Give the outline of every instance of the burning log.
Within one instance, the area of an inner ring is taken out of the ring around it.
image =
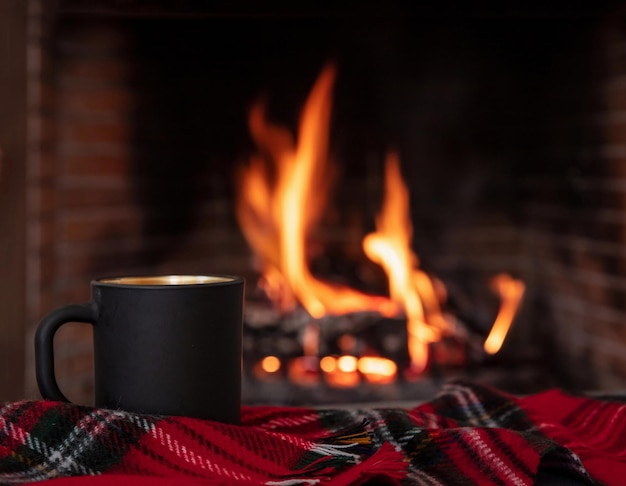
[[[485,331],[476,332],[456,319],[438,341],[429,344],[428,354],[429,358],[424,370],[416,373],[412,367],[408,348],[407,317],[388,318],[372,313],[355,313],[338,316],[327,316],[315,321],[301,308],[288,317],[278,317],[271,325],[265,322],[261,325],[255,319],[255,314],[260,307],[258,303],[249,307],[246,315],[245,330],[244,361],[249,376],[255,380],[275,382],[281,380],[289,382],[297,387],[316,387],[323,389],[325,384],[331,387],[354,388],[364,382],[372,386],[386,385],[395,381],[414,383],[428,376],[445,378],[480,365],[487,356],[483,348]],[[258,315],[265,319],[268,312],[262,311]],[[381,371],[383,365],[393,371]]]
[[[274,381],[279,377],[303,388],[361,389],[365,387],[380,387],[402,381],[412,383],[423,381],[426,371],[433,376],[466,366],[500,349],[524,291],[524,284],[509,277],[498,277],[494,284],[504,303],[489,338],[445,312],[448,296],[446,287],[419,267],[419,257],[411,250],[413,233],[409,209],[409,193],[402,177],[399,156],[391,151],[386,158],[383,203],[376,220],[376,230],[362,238],[364,256],[381,267],[386,274],[389,296],[370,294],[349,286],[323,280],[312,272],[307,250],[307,238],[323,213],[334,170],[327,155],[331,100],[335,69],[328,65],[320,75],[304,106],[296,139],[287,128],[274,125],[267,120],[264,104],[254,105],[249,118],[250,130],[260,152],[239,172],[237,215],[243,232],[261,264],[260,285],[268,299],[260,305],[249,305],[246,326],[248,339],[245,344],[246,375],[259,380]],[[486,344],[477,353],[476,342]]]

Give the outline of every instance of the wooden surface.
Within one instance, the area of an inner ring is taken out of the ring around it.
[[[19,399],[24,394],[24,371],[25,269],[25,181],[26,151],[26,13],[27,0],[0,0],[0,149],[2,153],[0,161],[0,402]]]

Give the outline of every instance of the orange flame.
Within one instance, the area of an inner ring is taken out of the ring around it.
[[[499,351],[506,337],[519,306],[525,290],[525,285],[522,281],[514,279],[509,274],[499,274],[493,278],[492,283],[495,290],[499,295],[502,301],[500,309],[489,334],[484,344],[484,350],[489,354],[494,354]]]
[[[374,311],[387,316],[394,316],[403,311],[407,320],[408,348],[411,360],[411,373],[420,374],[428,364],[429,343],[440,340],[443,333],[450,332],[452,327],[441,312],[441,303],[446,301],[446,289],[440,281],[432,279],[419,268],[419,260],[411,249],[413,231],[409,211],[409,192],[402,178],[397,153],[388,153],[385,169],[385,193],[382,208],[376,219],[376,230],[363,239],[363,249],[369,258],[383,267],[389,282],[390,298],[365,294],[351,288],[321,281],[310,272],[305,246],[310,232],[318,221],[325,207],[333,171],[327,156],[332,91],[335,75],[334,66],[327,66],[318,77],[304,106],[295,140],[288,129],[270,123],[267,119],[263,102],[256,104],[249,114],[249,127],[260,152],[239,173],[237,199],[237,216],[244,235],[261,263],[262,276],[260,284],[277,307],[284,312],[292,311],[299,302],[315,319],[330,314],[345,314],[353,312]],[[499,276],[495,283],[503,299],[502,307],[484,348],[487,352],[495,354],[502,344],[524,291],[523,283]],[[363,369],[345,370],[339,364],[348,360],[348,354],[339,358],[325,357],[318,363],[329,381],[337,386],[356,386],[360,381],[359,373],[377,375],[381,381],[389,380],[382,361],[363,361]],[[304,338],[306,360],[295,360],[292,369],[313,370],[308,363],[317,363],[319,327],[307,326]]]
[[[413,371],[420,372],[426,367],[428,358],[428,343],[439,340],[442,331],[447,325],[441,313],[438,298],[432,282],[424,272],[417,269],[418,257],[411,251],[412,227],[409,211],[409,192],[401,176],[399,160],[395,153],[390,153],[387,157],[385,172],[385,193],[382,209],[376,220],[376,232],[367,235],[363,241],[363,249],[369,258],[383,267],[388,276],[391,299],[401,305],[407,316],[408,345]],[[426,321],[426,310],[430,312]]]
[[[322,282],[311,274],[306,257],[306,238],[325,206],[332,170],[327,159],[328,133],[331,109],[331,94],[336,70],[331,66],[327,66],[316,81],[303,109],[296,143],[287,129],[270,124],[266,119],[264,105],[259,103],[252,108],[249,119],[251,133],[262,155],[253,158],[240,175],[237,208],[237,215],[245,237],[262,262],[263,282],[267,294],[282,311],[292,310],[299,301],[313,317],[319,318],[327,314],[343,314],[360,311],[375,311],[390,316],[398,309],[388,298],[364,294],[354,289]]]

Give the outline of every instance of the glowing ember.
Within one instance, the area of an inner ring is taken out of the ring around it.
[[[369,356],[359,358],[357,366],[358,370],[364,375],[366,380],[371,383],[381,384],[385,384],[393,382],[397,373],[397,367],[394,362],[386,358]]]
[[[281,363],[279,359],[275,356],[266,356],[261,362],[261,366],[263,370],[267,373],[275,373],[279,371],[281,367]]]
[[[343,355],[337,358],[332,356],[325,356],[320,362],[320,368],[325,374],[327,382],[333,386],[342,388],[357,386],[360,381],[359,373],[363,375],[368,382],[374,384],[385,384],[393,382],[397,374],[397,367],[394,362],[386,358],[369,356],[358,358],[351,355]]]
[[[282,366],[280,359],[275,356],[271,355],[265,357],[254,365],[253,371],[256,378],[265,381],[275,381],[281,379],[281,373],[280,373]]]
[[[505,339],[516,313],[522,298],[525,291],[525,286],[522,281],[514,279],[509,274],[500,274],[493,278],[492,283],[495,290],[499,295],[502,301],[500,309],[492,328],[484,344],[484,350],[490,354],[494,354],[499,351]]]
[[[331,108],[331,93],[335,75],[335,69],[329,66],[324,69],[315,84],[303,109],[296,143],[288,130],[271,124],[266,120],[264,106],[258,103],[251,111],[249,121],[251,133],[263,156],[254,157],[240,173],[237,209],[237,215],[245,237],[262,262],[263,287],[274,303],[283,311],[291,311],[299,301],[313,317],[320,318],[327,314],[344,314],[360,311],[376,311],[388,316],[394,315],[398,309],[389,299],[365,294],[350,288],[323,282],[311,274],[306,257],[306,237],[323,212],[333,172],[327,159],[328,131]]]
[[[345,355],[337,358],[337,367],[341,372],[349,373],[353,372],[357,370],[357,358],[353,356]]]
[[[331,386],[338,388],[349,388],[357,386],[361,379],[358,370],[358,361],[356,357],[349,355],[343,355],[337,358],[329,356],[324,357],[320,363],[321,368],[324,372],[327,383]]]
[[[288,367],[288,374],[291,381],[299,385],[306,386],[315,386],[319,381],[319,361],[316,357],[310,356],[299,356],[290,361]]]

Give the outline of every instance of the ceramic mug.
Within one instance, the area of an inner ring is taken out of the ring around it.
[[[158,276],[128,276],[96,279],[91,282],[92,302],[64,306],[48,314],[39,324],[35,338],[35,353],[37,382],[42,398],[51,400],[69,401],[61,391],[55,379],[53,341],[56,331],[66,322],[83,322],[93,325],[95,406],[141,413],[187,416],[231,423],[239,423],[241,397],[242,336],[244,281],[241,277],[217,275],[162,275]]]

